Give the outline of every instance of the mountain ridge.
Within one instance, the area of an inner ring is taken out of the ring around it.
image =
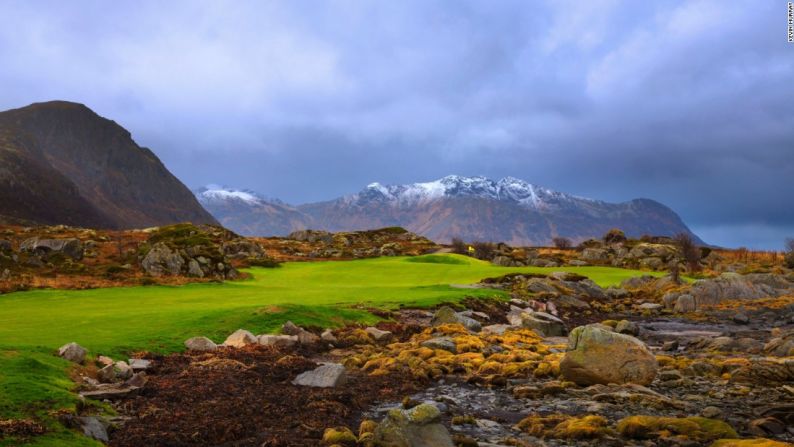
[[[137,145],[129,132],[114,121],[100,116],[85,105],[66,101],[49,101],[0,112],[0,165],[15,167],[0,170],[0,206],[0,221],[35,224],[63,224],[99,228],[141,228],[187,221],[195,223],[218,223],[211,215],[201,207],[193,194],[170,172],[150,149]]]
[[[517,245],[549,245],[555,236],[569,237],[576,242],[592,237],[599,237],[613,227],[622,228],[629,236],[654,235],[671,235],[681,232],[691,234],[698,242],[703,243],[671,209],[653,199],[641,198],[615,203],[573,195],[532,184],[514,177],[505,177],[495,181],[482,176],[469,177],[450,175],[433,181],[396,185],[383,185],[377,182],[371,183],[358,192],[326,201],[295,205],[272,201],[249,191],[257,200],[246,202],[238,199],[241,191],[229,188],[224,193],[205,188],[203,193],[196,191],[198,201],[223,223],[232,229],[250,235],[283,236],[291,231],[309,228],[333,231],[353,231],[388,226],[400,226],[439,242],[447,242],[455,236],[468,240],[501,241]],[[271,221],[257,221],[253,216],[258,208],[269,208],[266,214]],[[236,200],[235,210],[230,210],[230,203]],[[220,196],[229,197],[226,201],[217,201]],[[287,213],[290,218],[284,219],[280,213]],[[244,227],[237,222],[245,220]]]

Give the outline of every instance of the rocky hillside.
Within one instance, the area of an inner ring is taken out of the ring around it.
[[[188,189],[171,174],[151,150],[139,146],[133,141],[129,132],[114,122],[99,116],[84,105],[54,100],[0,113],[0,223],[37,224],[61,224],[97,228],[141,228],[188,221],[195,223],[217,223],[214,218],[201,207]]]
[[[254,241],[239,236],[221,227],[210,225],[177,224],[143,230],[110,231],[61,226],[19,227],[0,226],[0,293],[44,287],[65,289],[160,284],[180,284],[195,282],[236,279],[242,276],[237,268],[253,266],[274,267],[279,264],[268,255],[263,247]]]
[[[199,200],[220,220],[231,229],[250,235],[282,235],[293,229],[314,228],[332,231],[345,231],[392,226],[399,226],[439,242],[449,242],[454,236],[468,240],[500,241],[515,245],[550,245],[553,237],[562,236],[577,242],[602,235],[611,228],[621,228],[629,237],[639,237],[646,234],[668,236],[682,232],[693,234],[673,210],[651,199],[637,199],[622,203],[612,203],[575,196],[541,187],[510,177],[495,181],[482,177],[448,176],[432,182],[388,186],[372,183],[358,193],[329,201],[292,207],[255,196],[256,200],[244,201],[232,190],[225,190],[228,196],[221,200],[222,194],[213,194],[213,201],[199,193]]]

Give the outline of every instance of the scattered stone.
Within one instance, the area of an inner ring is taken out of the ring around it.
[[[735,323],[740,324],[749,324],[750,320],[748,316],[744,313],[740,312],[735,315],[734,315],[732,319]]]
[[[320,342],[320,337],[308,331],[302,329],[297,335],[297,339],[300,344],[314,344]]]
[[[421,404],[409,410],[396,409],[390,410],[386,417],[378,426],[375,432],[375,444],[383,446],[428,447],[454,447],[453,441],[448,431],[440,422],[441,414],[436,406],[429,404]]]
[[[697,310],[697,305],[695,299],[692,295],[688,294],[684,294],[677,297],[674,308],[674,311],[678,313],[684,313],[693,312]]]
[[[294,385],[314,387],[327,388],[340,386],[346,384],[347,376],[344,366],[340,364],[332,364],[328,363],[313,370],[302,373],[295,378],[292,382]]]
[[[715,406],[707,406],[701,410],[701,416],[711,419],[719,419],[722,417],[723,413],[721,409]]]
[[[658,311],[664,308],[664,306],[660,304],[656,303],[644,303],[639,306],[640,311],[641,310]]]
[[[206,352],[216,351],[219,347],[213,341],[206,337],[201,336],[191,338],[185,341],[185,346],[188,350]]]
[[[128,364],[132,368],[134,372],[138,372],[148,370],[151,366],[151,360],[133,358],[135,359],[129,359]]]
[[[35,237],[23,241],[20,245],[20,251],[44,255],[52,253],[61,253],[69,257],[74,260],[82,260],[84,253],[84,249],[82,243],[77,239],[72,238],[68,239],[42,239]]]
[[[109,439],[106,427],[97,417],[79,417],[78,420],[83,431],[84,435],[101,442],[108,443]]]
[[[292,322],[288,321],[283,324],[281,329],[281,333],[287,335],[298,335],[303,329],[299,327]]]
[[[135,373],[132,377],[125,382],[124,385],[130,387],[140,388],[144,387],[148,380],[148,378],[145,372],[140,372],[139,373]]]
[[[640,331],[639,326],[633,322],[626,320],[622,320],[615,326],[615,332],[622,334],[632,335],[636,337]]]
[[[101,355],[99,356],[98,356],[96,360],[99,365],[105,366],[114,364],[115,362],[112,358],[105,356]]]
[[[258,342],[260,345],[281,347],[282,348],[287,348],[293,346],[298,343],[298,336],[292,335],[274,335],[266,334],[258,336]]]
[[[662,348],[663,352],[664,351],[670,352],[678,350],[679,346],[679,341],[677,340],[670,340],[672,341],[667,341],[663,343]]]
[[[568,349],[560,364],[561,373],[566,379],[581,385],[586,385],[616,383],[635,383],[643,385],[647,385],[651,383],[656,375],[658,367],[656,359],[642,342],[633,337],[604,330],[593,325],[576,327],[569,336]]]
[[[97,371],[97,379],[102,383],[113,383],[116,379],[116,374],[115,369],[113,364],[104,367]]]
[[[115,370],[116,377],[121,380],[128,380],[133,376],[134,372],[131,366],[127,362],[119,361],[115,363],[114,362],[113,366]]]
[[[557,336],[565,336],[568,332],[564,322],[560,319],[550,314],[542,312],[529,311],[521,313],[521,326],[535,331],[541,335],[546,337]]]
[[[59,348],[58,355],[62,358],[71,362],[81,364],[85,361],[85,358],[87,354],[87,350],[76,343],[72,342],[63,346]]]
[[[237,347],[241,347],[252,344],[256,344],[258,342],[256,337],[250,332],[246,330],[240,329],[233,333],[222,343],[226,346]]]
[[[381,330],[377,328],[373,327],[367,327],[365,330],[374,340],[379,341],[384,341],[392,337],[392,333],[388,331]]]
[[[80,392],[80,395],[85,398],[100,400],[115,400],[130,397],[138,392],[139,388],[140,387],[134,386],[107,385],[98,389],[94,390]]]
[[[320,336],[321,340],[329,343],[334,344],[338,341],[336,337],[331,329],[326,329]]]
[[[482,327],[480,323],[472,318],[461,315],[448,306],[444,306],[435,313],[431,322],[432,327],[444,324],[461,324],[469,330],[473,332],[479,332]]]

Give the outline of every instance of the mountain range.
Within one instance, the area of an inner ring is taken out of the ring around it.
[[[25,224],[61,224],[97,228],[140,228],[187,221],[198,223],[218,223],[197,201],[189,189],[168,170],[151,150],[138,146],[128,131],[113,121],[101,117],[84,105],[65,101],[53,101],[0,112],[0,223]]]
[[[541,187],[513,177],[507,177],[496,181],[483,177],[468,177],[452,175],[434,181],[401,185],[370,184],[357,193],[327,201],[293,206],[280,201],[266,198],[252,191],[210,185],[195,191],[198,201],[225,226],[242,234],[256,236],[281,236],[295,230],[308,228],[332,231],[347,231],[399,225],[438,242],[449,242],[454,236],[469,241],[500,241],[515,245],[549,245],[554,237],[561,236],[577,242],[593,237],[599,237],[612,228],[621,228],[628,236],[637,237],[646,234],[660,236],[688,233],[701,243],[676,213],[661,203],[648,199],[637,199],[621,203],[613,203],[576,196]]]

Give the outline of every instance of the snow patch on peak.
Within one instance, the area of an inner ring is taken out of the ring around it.
[[[393,185],[385,186],[376,182],[369,185],[356,198],[360,201],[366,201],[371,199],[392,202],[398,205],[410,205],[422,202],[426,202],[448,197],[474,197],[517,202],[524,206],[534,208],[545,208],[564,205],[564,203],[583,199],[574,196],[531,184],[521,179],[509,176],[496,181],[483,176],[468,177],[455,175],[449,175],[433,181],[415,183],[403,185]]]
[[[266,201],[254,192],[249,190],[243,190],[231,188],[215,184],[209,184],[204,187],[199,189],[195,194],[200,203],[205,203],[231,201],[238,201],[253,205],[257,205]]]

